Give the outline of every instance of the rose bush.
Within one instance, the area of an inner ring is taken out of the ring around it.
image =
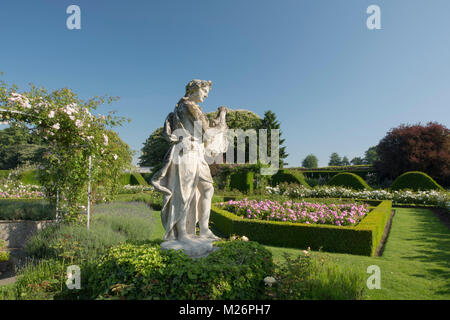
[[[82,100],[72,91],[66,88],[50,92],[43,88],[38,88],[32,85],[30,91],[19,93],[17,86],[9,86],[4,82],[0,80],[0,121],[11,123],[28,128],[45,139],[49,147],[42,160],[39,172],[39,179],[43,186],[45,195],[54,203],[59,194],[59,204],[66,217],[76,217],[81,209],[81,205],[87,203],[87,187],[89,179],[89,159],[91,155],[92,163],[91,177],[93,201],[106,200],[120,189],[117,182],[123,170],[131,161],[131,153],[129,147],[109,128],[122,124],[125,119],[117,116],[112,112],[106,116],[92,114],[100,104],[111,103],[117,98],[105,97],[101,98],[97,97],[87,100]]]
[[[428,191],[408,191],[410,190],[395,191],[391,192],[386,190],[371,190],[357,191],[341,187],[318,186],[314,188],[307,188],[302,186],[294,185],[281,184],[277,187],[266,187],[266,194],[269,195],[273,194],[286,196],[290,198],[350,198],[372,200],[392,200],[394,204],[405,204],[428,205],[450,209],[450,197],[449,192],[432,190]]]

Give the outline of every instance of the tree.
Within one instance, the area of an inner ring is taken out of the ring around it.
[[[352,165],[363,165],[365,163],[363,158],[359,157],[355,157],[350,161]]]
[[[340,163],[341,166],[346,166],[350,165],[350,162],[347,156],[344,156],[341,161],[341,165]]]
[[[42,158],[42,156],[46,149],[46,145],[43,140],[38,135],[30,133],[28,128],[21,127],[16,125],[11,125],[11,126],[0,131],[0,169],[13,169],[20,165],[29,164],[37,164]]]
[[[269,110],[265,112],[264,117],[261,124],[261,129],[267,129],[267,151],[270,156],[271,148],[271,129],[280,129],[280,123],[276,120],[276,116],[275,113],[270,110]],[[285,141],[285,139],[281,139],[282,134],[280,130],[279,137],[280,135],[279,146],[279,151],[280,167],[282,167],[288,164],[284,162],[284,159],[286,159],[288,155],[286,152],[286,147],[282,146]]]
[[[302,166],[306,168],[317,168],[318,166],[318,160],[316,156],[312,154],[306,156],[302,163]]]
[[[341,157],[335,152],[334,152],[330,155],[330,159],[328,165],[331,166],[340,166],[342,161]]]
[[[379,143],[376,150],[380,159],[374,163],[375,168],[379,171],[382,177],[395,178],[401,174],[408,171],[420,171],[425,172],[441,184],[446,186],[450,185],[450,130],[443,125],[435,122],[431,122],[426,125],[404,125],[391,129]]]
[[[373,165],[379,158],[377,152],[377,146],[374,146],[365,151],[364,163],[366,164]]]
[[[164,138],[163,134],[164,128],[160,127],[154,131],[144,143],[144,145],[141,151],[140,162],[138,163],[142,166],[148,166],[153,167],[158,170],[162,165],[164,157],[170,147],[170,143]]]

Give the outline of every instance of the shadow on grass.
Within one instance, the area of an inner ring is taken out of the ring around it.
[[[450,264],[450,231],[431,211],[424,209],[415,209],[414,214],[415,226],[410,231],[414,233],[415,237],[409,237],[404,240],[416,242],[415,247],[415,255],[407,254],[401,257],[405,259],[410,259],[427,263],[429,267],[425,267],[424,271],[435,277],[447,280],[446,284],[437,291],[436,294],[450,295]],[[417,274],[416,277],[424,277],[426,276]]]

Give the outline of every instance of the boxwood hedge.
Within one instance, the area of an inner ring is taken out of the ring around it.
[[[280,169],[276,174],[271,177],[271,182],[272,186],[276,186],[281,183],[293,183],[297,184],[302,185],[309,188],[310,187],[307,183],[302,173],[298,171],[294,170],[284,169]]]
[[[309,247],[314,250],[321,249],[328,252],[337,252],[371,256],[375,254],[376,249],[380,243],[385,227],[390,215],[392,206],[392,201],[388,200],[382,201],[365,201],[372,205],[377,204],[358,225],[341,227],[329,225],[306,224],[274,221],[269,221],[241,218],[229,212],[213,206],[211,210],[211,218],[214,228],[226,236],[235,234],[237,235],[246,236],[251,240],[264,244],[284,247],[303,248]]]
[[[126,173],[121,175],[120,181],[122,185],[148,185],[147,181],[146,181],[140,173]]]
[[[392,190],[412,189],[412,190],[416,191],[423,190],[421,191],[430,190],[444,190],[442,186],[441,186],[434,180],[430,176],[423,172],[417,171],[411,171],[402,174],[395,179],[390,188]]]
[[[337,186],[349,188],[356,190],[371,190],[371,187],[359,176],[353,173],[345,172],[344,173],[340,173],[332,177],[327,183],[327,185],[332,186]]]

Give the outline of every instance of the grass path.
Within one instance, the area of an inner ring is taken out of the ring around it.
[[[379,265],[381,272],[381,289],[367,290],[367,299],[450,299],[450,231],[430,210],[422,209],[396,208],[396,213],[394,217],[390,233],[382,257],[368,257],[345,254],[324,253],[345,267],[352,268],[365,272],[369,265]],[[267,247],[273,252],[275,260],[279,260],[284,252],[296,254],[301,250],[272,247]]]

